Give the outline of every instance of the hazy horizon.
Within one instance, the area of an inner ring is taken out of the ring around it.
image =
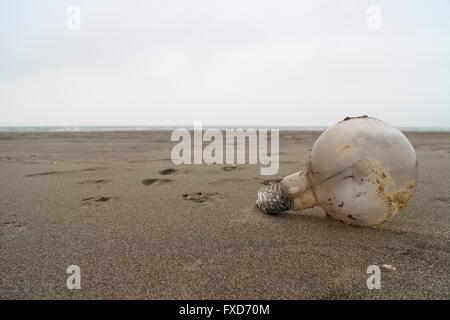
[[[76,126],[185,126],[201,120],[205,126],[267,126],[274,127],[329,126],[348,116],[370,115],[399,127],[450,128],[450,61],[450,2],[445,0],[417,1],[356,0],[282,1],[173,1],[31,1],[0,0],[0,127]],[[79,9],[79,28],[70,28],[74,15],[73,6]]]

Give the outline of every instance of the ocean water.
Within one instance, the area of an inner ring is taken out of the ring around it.
[[[193,130],[193,125],[186,125],[184,126],[50,126],[10,127],[0,127],[0,132],[93,132],[116,131],[172,131],[178,128],[185,128],[189,130]],[[245,129],[251,128],[260,129],[275,129],[286,130],[309,131],[322,131],[326,129],[326,126],[312,126],[294,127],[286,126],[282,127],[268,126],[205,126],[204,124],[203,129],[213,128],[222,129],[236,129],[240,128]]]
[[[178,128],[185,128],[190,130],[194,129],[192,125],[187,125],[185,126],[13,126],[7,127],[9,126],[0,127],[0,132],[19,132],[23,133],[28,132],[97,132],[120,131],[172,131]],[[245,129],[251,128],[260,129],[273,129],[299,131],[323,131],[327,129],[327,126],[203,126],[203,129],[213,128],[222,129],[236,129],[240,128]],[[450,132],[450,127],[399,127],[400,130],[405,131],[434,132]]]

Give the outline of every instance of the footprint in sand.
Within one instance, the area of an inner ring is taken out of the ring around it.
[[[443,202],[450,203],[450,197],[433,197],[433,200],[435,200]]]
[[[29,229],[28,224],[26,223],[15,220],[10,220],[12,221],[7,221],[0,223],[0,228],[3,232],[3,230],[8,230],[20,232]]]
[[[69,174],[73,173],[84,172],[92,171],[103,170],[107,168],[105,167],[93,167],[95,168],[90,168],[75,170],[57,171],[53,171],[37,173],[26,175],[26,177],[30,177],[43,176],[52,175]]]
[[[158,179],[154,178],[156,179],[143,179],[141,183],[147,186],[154,185],[163,185],[168,184],[173,180],[167,179]]]
[[[113,181],[114,180],[103,179],[100,179],[96,180],[88,180],[80,181],[79,184],[105,184]]]
[[[225,171],[235,171],[240,170],[243,168],[235,165],[229,165],[231,166],[226,166],[222,167],[222,170]]]
[[[179,171],[179,170],[173,168],[169,168],[167,169],[161,170],[159,173],[162,175],[170,175],[175,173]]]
[[[89,204],[105,202],[109,201],[111,198],[112,197],[98,196],[96,197],[91,197],[85,198],[81,200],[83,204]]]
[[[184,194],[183,197],[185,200],[189,200],[198,203],[202,203],[208,201],[212,201],[216,199],[217,198],[219,193],[216,192],[210,193],[196,192],[198,193]]]

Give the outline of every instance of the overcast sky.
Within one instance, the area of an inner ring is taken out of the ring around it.
[[[79,0],[68,1],[58,0],[0,0],[0,126],[105,125],[192,125],[194,121],[202,121],[206,125],[330,125],[348,116],[371,115],[399,126],[425,126],[450,127],[450,0],[386,0],[271,1],[259,0],[149,0],[145,1]],[[67,12],[69,5],[78,5],[81,11],[81,29],[67,28],[68,19],[73,24],[73,11]],[[380,20],[372,9],[367,9],[371,4],[380,9]]]

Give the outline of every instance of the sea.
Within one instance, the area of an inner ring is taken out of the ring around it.
[[[189,130],[193,130],[193,125],[179,126],[147,126],[142,126],[6,126],[0,127],[0,132],[17,132],[21,133],[30,132],[97,132],[120,131],[172,131],[179,128],[185,128]],[[237,129],[239,128],[246,129],[252,128],[257,129],[276,129],[290,131],[325,131],[329,126],[205,126],[204,124],[203,129],[214,128],[223,130],[226,129]],[[450,127],[399,127],[400,130],[404,131],[427,132],[450,132]]]

